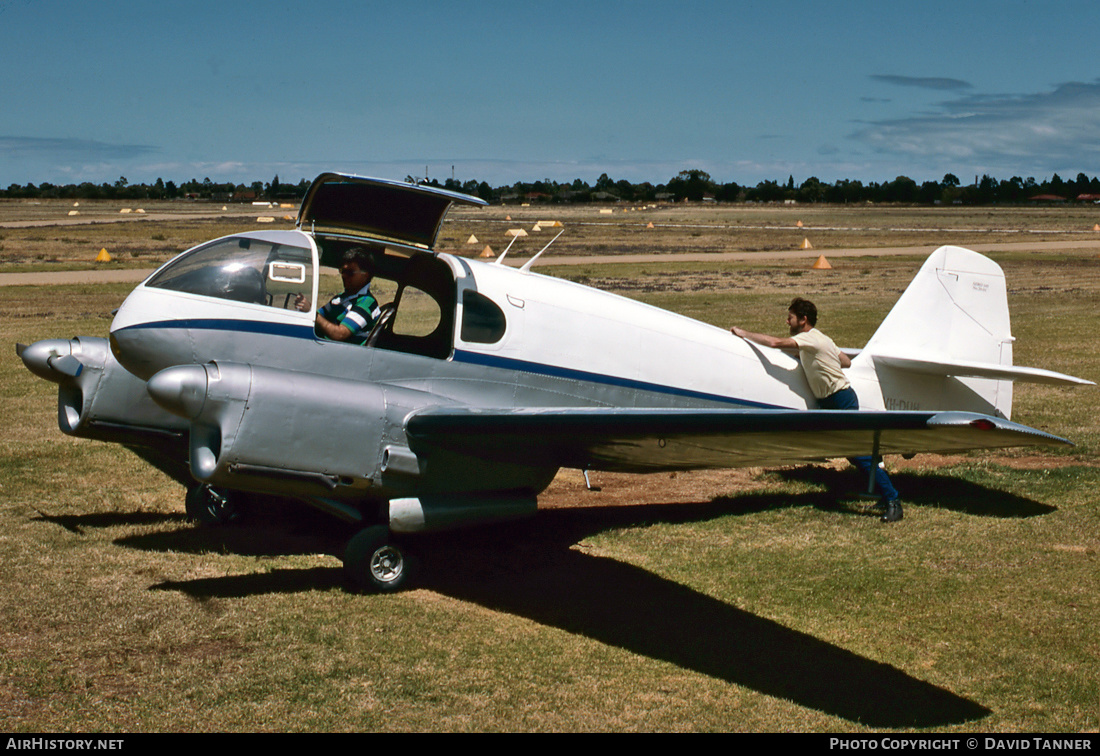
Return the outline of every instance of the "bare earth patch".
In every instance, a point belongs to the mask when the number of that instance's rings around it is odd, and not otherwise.
[[[660,503],[667,504],[708,502],[720,497],[734,496],[766,488],[768,484],[763,467],[724,470],[706,470],[668,473],[634,474],[603,472],[589,472],[589,478],[594,490],[588,490],[582,472],[570,469],[560,471],[548,489],[539,496],[539,509],[599,507]],[[1019,470],[1051,469],[1081,464],[1081,459],[1035,454],[1018,456],[986,453],[980,459],[965,455],[940,455],[922,454],[910,459],[891,457],[887,459],[888,470],[932,470],[979,461],[985,464]],[[856,471],[844,460],[834,460],[817,466],[838,470],[851,469],[855,481]]]

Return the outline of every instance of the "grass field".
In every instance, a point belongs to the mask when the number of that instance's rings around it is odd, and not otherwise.
[[[1100,726],[1100,509],[1097,505],[1100,390],[1017,386],[1014,419],[1072,439],[1076,448],[888,460],[906,503],[906,520],[890,527],[836,495],[859,484],[845,464],[647,476],[593,475],[600,492],[587,491],[578,472],[564,470],[543,498],[535,520],[427,540],[422,577],[415,590],[386,597],[345,592],[339,575],[345,529],[289,504],[272,505],[238,528],[198,529],[183,520],[182,489],[119,447],[65,437],[57,430],[55,386],[34,378],[14,356],[14,341],[103,334],[129,286],[90,285],[0,288],[0,412],[0,696],[0,729],[7,731],[868,731],[872,730],[1096,732]],[[827,272],[808,270],[808,261],[674,264],[666,262],[553,267],[542,269],[714,322],[780,333],[788,299],[800,293],[818,301],[824,329],[843,345],[862,346],[920,264],[916,257],[848,258]],[[1094,251],[994,254],[1008,275],[1018,362],[1100,380],[1100,356],[1091,342],[1100,325],[1100,262]],[[965,235],[933,230],[991,227],[1010,217],[1046,230],[1050,240],[1079,237],[1057,231],[1093,224],[1073,208],[1000,214],[858,208],[851,211],[755,210],[760,226],[793,219],[876,230],[873,244],[959,243]],[[249,224],[233,219],[44,229],[41,253],[71,267],[78,242],[49,240],[116,234],[138,251],[163,245],[162,255]],[[577,232],[612,249],[642,249],[643,230],[613,225]],[[35,265],[20,251],[32,229],[3,229],[3,269]],[[458,245],[472,231],[507,221],[463,216],[443,234]],[[682,229],[659,231],[663,252],[711,243]],[[725,210],[674,208],[682,221],[728,226]],[[862,231],[834,232],[837,246],[855,246]]]

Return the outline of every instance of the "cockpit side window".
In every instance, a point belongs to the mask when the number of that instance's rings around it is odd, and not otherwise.
[[[436,332],[442,319],[442,315],[439,304],[433,297],[415,286],[407,285],[400,289],[400,300],[391,329],[393,335],[426,338]]]
[[[200,247],[170,263],[147,282],[147,286],[284,309],[294,309],[295,298],[302,293],[307,299],[311,296],[313,277],[312,251],[307,248],[246,237],[228,237]]]
[[[409,258],[389,256],[379,262],[375,280],[380,284],[371,288],[381,293],[382,279],[389,279],[397,283],[392,303],[395,309],[393,318],[382,324],[373,341],[374,347],[444,359],[451,354],[455,316],[455,278],[445,263],[430,255],[419,254]],[[383,295],[379,302],[386,301]]]
[[[504,335],[506,328],[505,316],[500,307],[487,297],[473,290],[468,289],[463,292],[462,301],[463,306],[460,336],[464,342],[490,344],[498,342]]]

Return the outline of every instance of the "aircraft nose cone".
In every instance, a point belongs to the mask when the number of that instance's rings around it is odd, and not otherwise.
[[[46,339],[27,346],[17,345],[17,352],[25,365],[32,373],[44,379],[59,383],[67,379],[78,376],[83,366],[76,357],[72,356],[73,351],[71,339]]]
[[[159,372],[147,381],[147,390],[152,399],[166,410],[187,419],[194,419],[199,415],[206,400],[207,388],[207,372],[203,366],[195,364],[169,367]]]

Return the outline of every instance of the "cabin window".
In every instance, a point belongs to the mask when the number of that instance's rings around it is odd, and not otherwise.
[[[401,294],[400,306],[395,314],[392,329],[392,333],[399,336],[426,337],[434,333],[439,326],[441,319],[441,311],[438,302],[419,288],[412,286],[405,286]]]
[[[416,253],[411,256],[388,251],[373,258],[371,291],[384,312],[392,310],[393,314],[374,325],[370,345],[375,348],[444,359],[452,352],[455,321],[456,299],[454,277],[447,265],[430,254]],[[353,243],[323,239],[324,255],[321,261],[334,264],[343,248]],[[331,290],[327,280],[321,281],[321,291]]]
[[[482,343],[489,344],[498,342],[504,335],[506,328],[506,322],[504,314],[500,307],[487,297],[473,290],[465,290],[462,299],[463,310],[460,335],[462,340],[469,343]]]
[[[312,292],[313,271],[312,252],[308,248],[245,237],[232,237],[212,242],[176,259],[147,282],[147,286],[284,309],[294,309],[295,300],[299,294],[309,299]]]

